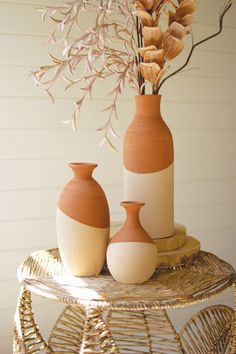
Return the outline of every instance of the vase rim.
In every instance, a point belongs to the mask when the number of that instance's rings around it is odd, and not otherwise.
[[[73,167],[85,167],[89,166],[90,167],[94,167],[94,168],[98,166],[98,164],[97,163],[81,162],[72,162],[68,164],[70,165],[68,166]]]
[[[145,202],[137,201],[127,201],[129,200],[125,201],[127,200],[123,201],[119,204],[122,206],[126,206],[133,205],[140,206],[140,207],[145,205]]]
[[[140,94],[135,96],[136,98],[143,97],[158,97],[159,98],[163,96],[160,94],[146,94],[142,95]]]

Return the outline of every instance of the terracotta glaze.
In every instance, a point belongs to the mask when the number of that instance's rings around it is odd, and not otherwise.
[[[142,95],[135,97],[136,103],[136,112],[133,120],[126,131],[124,142],[125,149],[124,154],[124,165],[127,170],[137,173],[151,173],[160,171],[168,167],[172,164],[174,159],[173,142],[171,132],[161,116],[160,107],[161,95]]]
[[[157,261],[157,249],[153,241],[144,229],[140,223],[139,216],[139,211],[145,204],[141,202],[131,202],[127,201],[120,204],[126,209],[126,220],[124,225],[113,238],[110,243],[107,250],[107,262],[109,270],[115,280],[124,283],[132,284],[137,283],[142,283],[151,277],[156,267]]]
[[[103,268],[109,237],[109,228],[110,222],[109,209],[106,197],[100,185],[92,177],[93,170],[97,167],[97,164],[85,163],[71,163],[70,166],[74,173],[74,177],[65,187],[59,199],[56,219],[58,244],[63,264],[69,273],[78,276],[91,276],[98,275]]]
[[[125,135],[124,144],[124,195],[126,200],[140,200],[145,202],[145,206],[142,210],[140,216],[141,222],[147,232],[153,239],[171,236],[174,232],[174,156],[173,141],[171,133],[168,127],[162,118],[160,109],[161,95],[143,95],[136,97],[136,113],[134,119],[129,126]]]

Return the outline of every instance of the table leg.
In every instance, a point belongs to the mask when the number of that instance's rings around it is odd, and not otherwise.
[[[100,353],[110,353],[121,354],[117,347],[115,342],[111,334],[108,325],[104,321],[102,317],[102,311],[98,308],[86,308],[86,319],[84,327],[83,337],[82,341],[81,350],[82,353],[91,353],[95,354]]]
[[[34,320],[33,312],[32,307],[31,294],[28,290],[22,287],[20,293],[18,300],[14,321],[14,331],[13,350],[13,354],[28,354],[33,353],[35,354],[40,353],[44,354],[53,352],[41,335],[38,327]]]
[[[236,352],[236,282],[234,282],[233,287],[233,293],[234,309],[234,322],[232,338],[230,351],[229,354],[235,354]]]

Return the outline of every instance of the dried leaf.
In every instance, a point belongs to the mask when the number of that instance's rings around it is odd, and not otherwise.
[[[144,46],[146,47],[151,45],[155,45],[158,49],[159,45],[160,47],[162,34],[160,27],[146,27],[146,25],[143,29]]]
[[[45,89],[45,91],[52,101],[53,105],[55,102],[55,101],[53,96],[49,90],[47,89]]]
[[[174,58],[183,50],[184,46],[184,45],[183,41],[171,35],[170,35],[166,37],[163,43],[163,46],[165,58],[167,60],[171,60]]]
[[[162,67],[164,62],[165,56],[163,48],[158,50],[146,51],[144,57],[144,61],[147,63],[156,63],[161,67]]]
[[[142,11],[134,11],[134,15],[136,15],[140,20],[143,26],[151,27],[154,26],[154,22],[155,22],[154,18],[148,13],[144,11],[140,10]]]
[[[179,39],[183,39],[184,35],[185,37],[186,32],[187,32],[185,27],[179,23],[175,21],[176,22],[172,22],[172,23],[167,29],[167,33]]]
[[[182,18],[186,15],[192,14],[196,9],[197,7],[196,2],[193,0],[183,0],[178,8],[176,12],[176,18]]]

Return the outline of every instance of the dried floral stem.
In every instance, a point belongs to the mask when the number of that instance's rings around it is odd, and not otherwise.
[[[223,23],[224,17],[231,7],[232,5],[232,0],[229,0],[225,5],[220,15],[219,22],[219,30],[215,33],[199,41],[192,45],[191,49],[185,63],[178,69],[163,79],[160,83],[157,90],[157,95],[163,85],[167,80],[183,70],[189,63],[193,53],[196,47],[213,38],[217,36],[222,32],[223,28]]]

